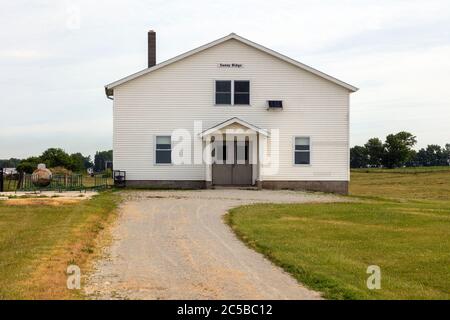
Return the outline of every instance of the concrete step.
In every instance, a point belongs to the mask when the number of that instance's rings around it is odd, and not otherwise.
[[[255,186],[243,186],[234,185],[230,186],[212,186],[212,189],[223,190],[228,190],[232,189],[237,190],[260,190]]]

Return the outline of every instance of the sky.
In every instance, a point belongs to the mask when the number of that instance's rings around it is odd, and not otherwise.
[[[254,1],[155,0],[99,1],[64,0],[40,1],[1,1],[0,22],[0,159],[14,157],[22,158],[39,154],[49,147],[61,147],[70,153],[79,152],[92,155],[98,150],[112,149],[112,101],[105,98],[104,85],[145,68],[147,61],[147,31],[153,28],[157,33],[157,63],[233,32],[358,87],[359,91],[351,95],[351,145],[363,144],[371,137],[383,138],[388,134],[405,130],[417,135],[418,147],[434,144],[450,143],[450,1],[379,0],[375,1],[362,0]]]

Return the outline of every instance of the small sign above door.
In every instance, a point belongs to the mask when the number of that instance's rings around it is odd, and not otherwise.
[[[235,63],[219,63],[218,66],[220,68],[242,68],[243,66],[243,64]]]

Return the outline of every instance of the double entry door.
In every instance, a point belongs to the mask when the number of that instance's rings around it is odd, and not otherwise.
[[[248,140],[242,141],[235,140],[231,142],[217,144],[214,149],[215,162],[212,165],[212,181],[213,185],[221,185],[228,186],[232,185],[241,186],[245,186],[252,185],[252,165],[249,160],[249,151],[250,145]]]

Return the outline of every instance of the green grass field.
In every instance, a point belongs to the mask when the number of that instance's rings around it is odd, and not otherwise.
[[[66,269],[69,264],[75,264],[81,267],[83,272],[89,258],[94,252],[96,237],[112,217],[119,198],[114,192],[104,192],[92,199],[70,204],[58,203],[59,199],[21,199],[25,204],[8,204],[0,202],[0,299],[52,299],[77,298],[77,291],[69,291],[66,287]]]
[[[352,170],[351,174],[350,191],[350,195],[361,196],[388,198],[406,200],[416,200],[420,199],[425,200],[435,200],[450,201],[450,167],[423,167],[419,168],[406,168],[387,170],[389,169],[370,169]]]
[[[292,274],[301,282],[311,288],[323,292],[325,298],[336,299],[450,299],[450,168],[427,168],[387,170],[372,169],[352,171],[350,203],[315,204],[261,205],[243,206],[230,211],[227,220],[235,231],[244,241]],[[381,290],[369,290],[365,284],[368,277],[366,273],[368,265],[378,265],[381,269]]]

